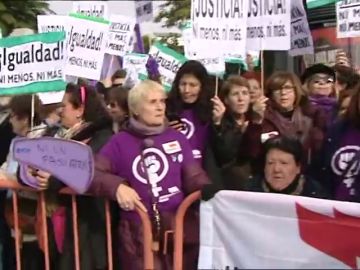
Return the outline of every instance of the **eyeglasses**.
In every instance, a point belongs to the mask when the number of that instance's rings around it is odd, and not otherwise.
[[[293,93],[295,88],[294,86],[286,85],[283,86],[279,89],[273,90],[273,94],[275,95],[288,94]]]
[[[324,76],[314,76],[314,77],[310,79],[310,82],[314,84],[317,83],[331,84],[334,83],[334,79],[332,77]]]

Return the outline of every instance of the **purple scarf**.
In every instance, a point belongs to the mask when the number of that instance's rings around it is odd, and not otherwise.
[[[336,107],[337,105],[337,101],[335,97],[330,97],[319,95],[312,95],[314,96],[309,96],[309,100],[311,103],[312,104],[318,108],[320,108],[324,110],[324,111],[328,113],[333,111]]]
[[[162,133],[166,130],[167,126],[165,123],[163,125],[154,127],[148,126],[138,121],[134,118],[132,117],[130,117],[128,126],[128,130],[139,135],[146,136],[157,135]]]

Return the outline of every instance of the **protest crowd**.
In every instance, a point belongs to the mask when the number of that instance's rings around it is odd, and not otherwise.
[[[360,201],[360,76],[347,54],[342,51],[337,52],[335,65],[315,64],[305,68],[298,74],[283,70],[265,76],[261,61],[255,67],[249,54],[247,58],[247,69],[227,69],[221,77],[210,73],[201,61],[185,59],[179,64],[171,81],[163,79],[162,66],[165,62],[158,58],[161,45],[153,44],[159,48],[157,52],[140,61],[143,66],[141,71],[126,68],[120,64],[116,69],[109,67],[113,64],[104,60],[104,68],[108,70],[108,81],[85,78],[75,74],[76,81],[66,83],[61,99],[55,102],[43,102],[41,95],[21,93],[13,95],[0,96],[0,178],[10,179],[44,192],[46,200],[46,224],[39,224],[37,215],[38,195],[27,191],[18,192],[19,204],[19,222],[21,233],[21,258],[22,270],[45,270],[43,248],[39,243],[40,226],[47,226],[49,237],[50,269],[74,269],[74,256],[71,207],[69,197],[58,192],[68,185],[47,170],[31,165],[23,167],[14,156],[14,142],[19,139],[52,138],[81,143],[91,149],[94,165],[93,179],[84,192],[92,196],[77,196],[80,269],[93,270],[108,269],[105,226],[104,199],[111,200],[111,216],[114,269],[129,270],[143,270],[143,230],[136,209],[146,212],[152,221],[153,233],[160,246],[155,255],[155,269],[172,269],[172,252],[162,253],[164,242],[164,231],[173,229],[176,211],[183,200],[191,193],[201,190],[201,203],[210,201],[220,192],[226,190],[256,193],[268,193],[356,203]],[[17,270],[14,247],[14,220],[12,198],[14,190],[0,189],[0,270]],[[198,269],[200,216],[200,203],[194,203],[185,216],[184,258],[183,269]],[[93,33],[99,37],[94,46],[87,48],[95,54],[104,53],[101,38],[106,36]],[[42,161],[61,165],[60,154]],[[83,46],[78,42],[72,42],[71,52],[78,58],[76,48]],[[84,68],[96,69],[94,62],[82,63]],[[69,39],[78,39],[81,34],[77,33]],[[145,75],[145,79],[139,79],[138,73]],[[75,66],[78,61],[68,61]]]

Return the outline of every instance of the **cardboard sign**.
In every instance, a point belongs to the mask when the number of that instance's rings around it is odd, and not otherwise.
[[[184,56],[169,48],[159,43],[155,43],[150,49],[149,53],[157,62],[159,66],[159,71],[162,77],[163,86],[167,89],[171,88],[174,79],[177,72],[183,63],[187,60]]]
[[[19,94],[33,93],[65,90],[65,83],[63,80],[63,68],[64,46],[65,32],[55,32],[53,33],[47,33],[4,38],[0,40],[0,95]]]
[[[243,55],[245,55],[246,39],[247,12],[249,1],[242,0],[240,1],[220,1],[216,4],[211,0],[193,0],[191,7],[192,33],[193,34],[192,41],[198,43],[202,49],[197,52],[199,58],[212,58],[220,56],[227,52],[231,52]]]
[[[253,0],[249,1],[247,27],[247,42],[246,46],[248,50],[253,50],[257,51],[264,50],[289,50],[291,45],[290,43],[291,35],[290,27],[291,17],[291,0],[275,1],[267,1],[265,5],[262,0]]]
[[[73,3],[73,7],[72,12],[75,13],[81,14],[85,16],[92,17],[96,17],[100,18],[107,19],[109,18],[108,3],[104,1],[74,1]]]
[[[360,1],[343,1],[345,0],[336,2],[337,25],[337,38],[343,38],[360,37]]]
[[[65,66],[65,74],[94,80],[100,80],[102,67],[104,58],[104,54],[108,30],[108,22],[101,19],[91,18],[73,14],[67,18],[68,34],[66,39],[67,47],[67,54]]]
[[[303,0],[293,0],[291,3],[291,49],[289,53],[291,56],[295,56],[307,54],[314,54],[314,50],[313,41],[306,14],[303,4]]]
[[[153,19],[153,5],[151,0],[135,0],[135,4],[136,18],[138,23],[146,22],[154,20]]]
[[[13,149],[14,158],[19,162],[21,167],[20,170],[21,179],[28,185],[35,188],[38,188],[37,182],[35,178],[27,173],[28,166],[48,172],[62,182],[79,193],[83,193],[87,191],[92,181],[94,174],[94,162],[91,148],[84,144],[75,141],[59,139],[48,137],[36,138],[38,139],[18,138],[14,140]]]
[[[110,23],[108,37],[108,42],[106,46],[106,53],[113,55],[122,56],[131,51],[133,47],[133,43],[134,39],[133,40],[134,29],[136,21],[129,17],[118,15],[111,15],[110,19]]]

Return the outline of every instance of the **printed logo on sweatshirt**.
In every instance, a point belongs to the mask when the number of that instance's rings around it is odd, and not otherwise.
[[[135,178],[139,181],[144,184],[148,184],[148,180],[152,188],[152,192],[155,197],[159,197],[159,193],[162,191],[162,187],[157,185],[164,179],[167,174],[169,170],[169,163],[167,158],[164,153],[160,150],[156,148],[147,148],[143,153],[144,159],[143,161],[141,155],[138,155],[134,160],[132,166],[132,172]]]
[[[353,162],[354,157],[360,149],[360,146],[350,145],[339,148],[335,153],[332,158],[331,163],[331,167],[334,173],[339,176],[344,176],[342,181],[350,191],[351,195],[355,195],[355,190],[353,190],[353,186],[355,182],[356,177],[360,171],[360,159],[358,159]],[[347,167],[352,166],[349,168]]]
[[[185,135],[187,139],[189,139],[193,136],[195,131],[195,127],[193,123],[187,119],[186,118],[182,118],[181,120],[184,125],[184,126],[183,130],[179,131],[184,135]]]

